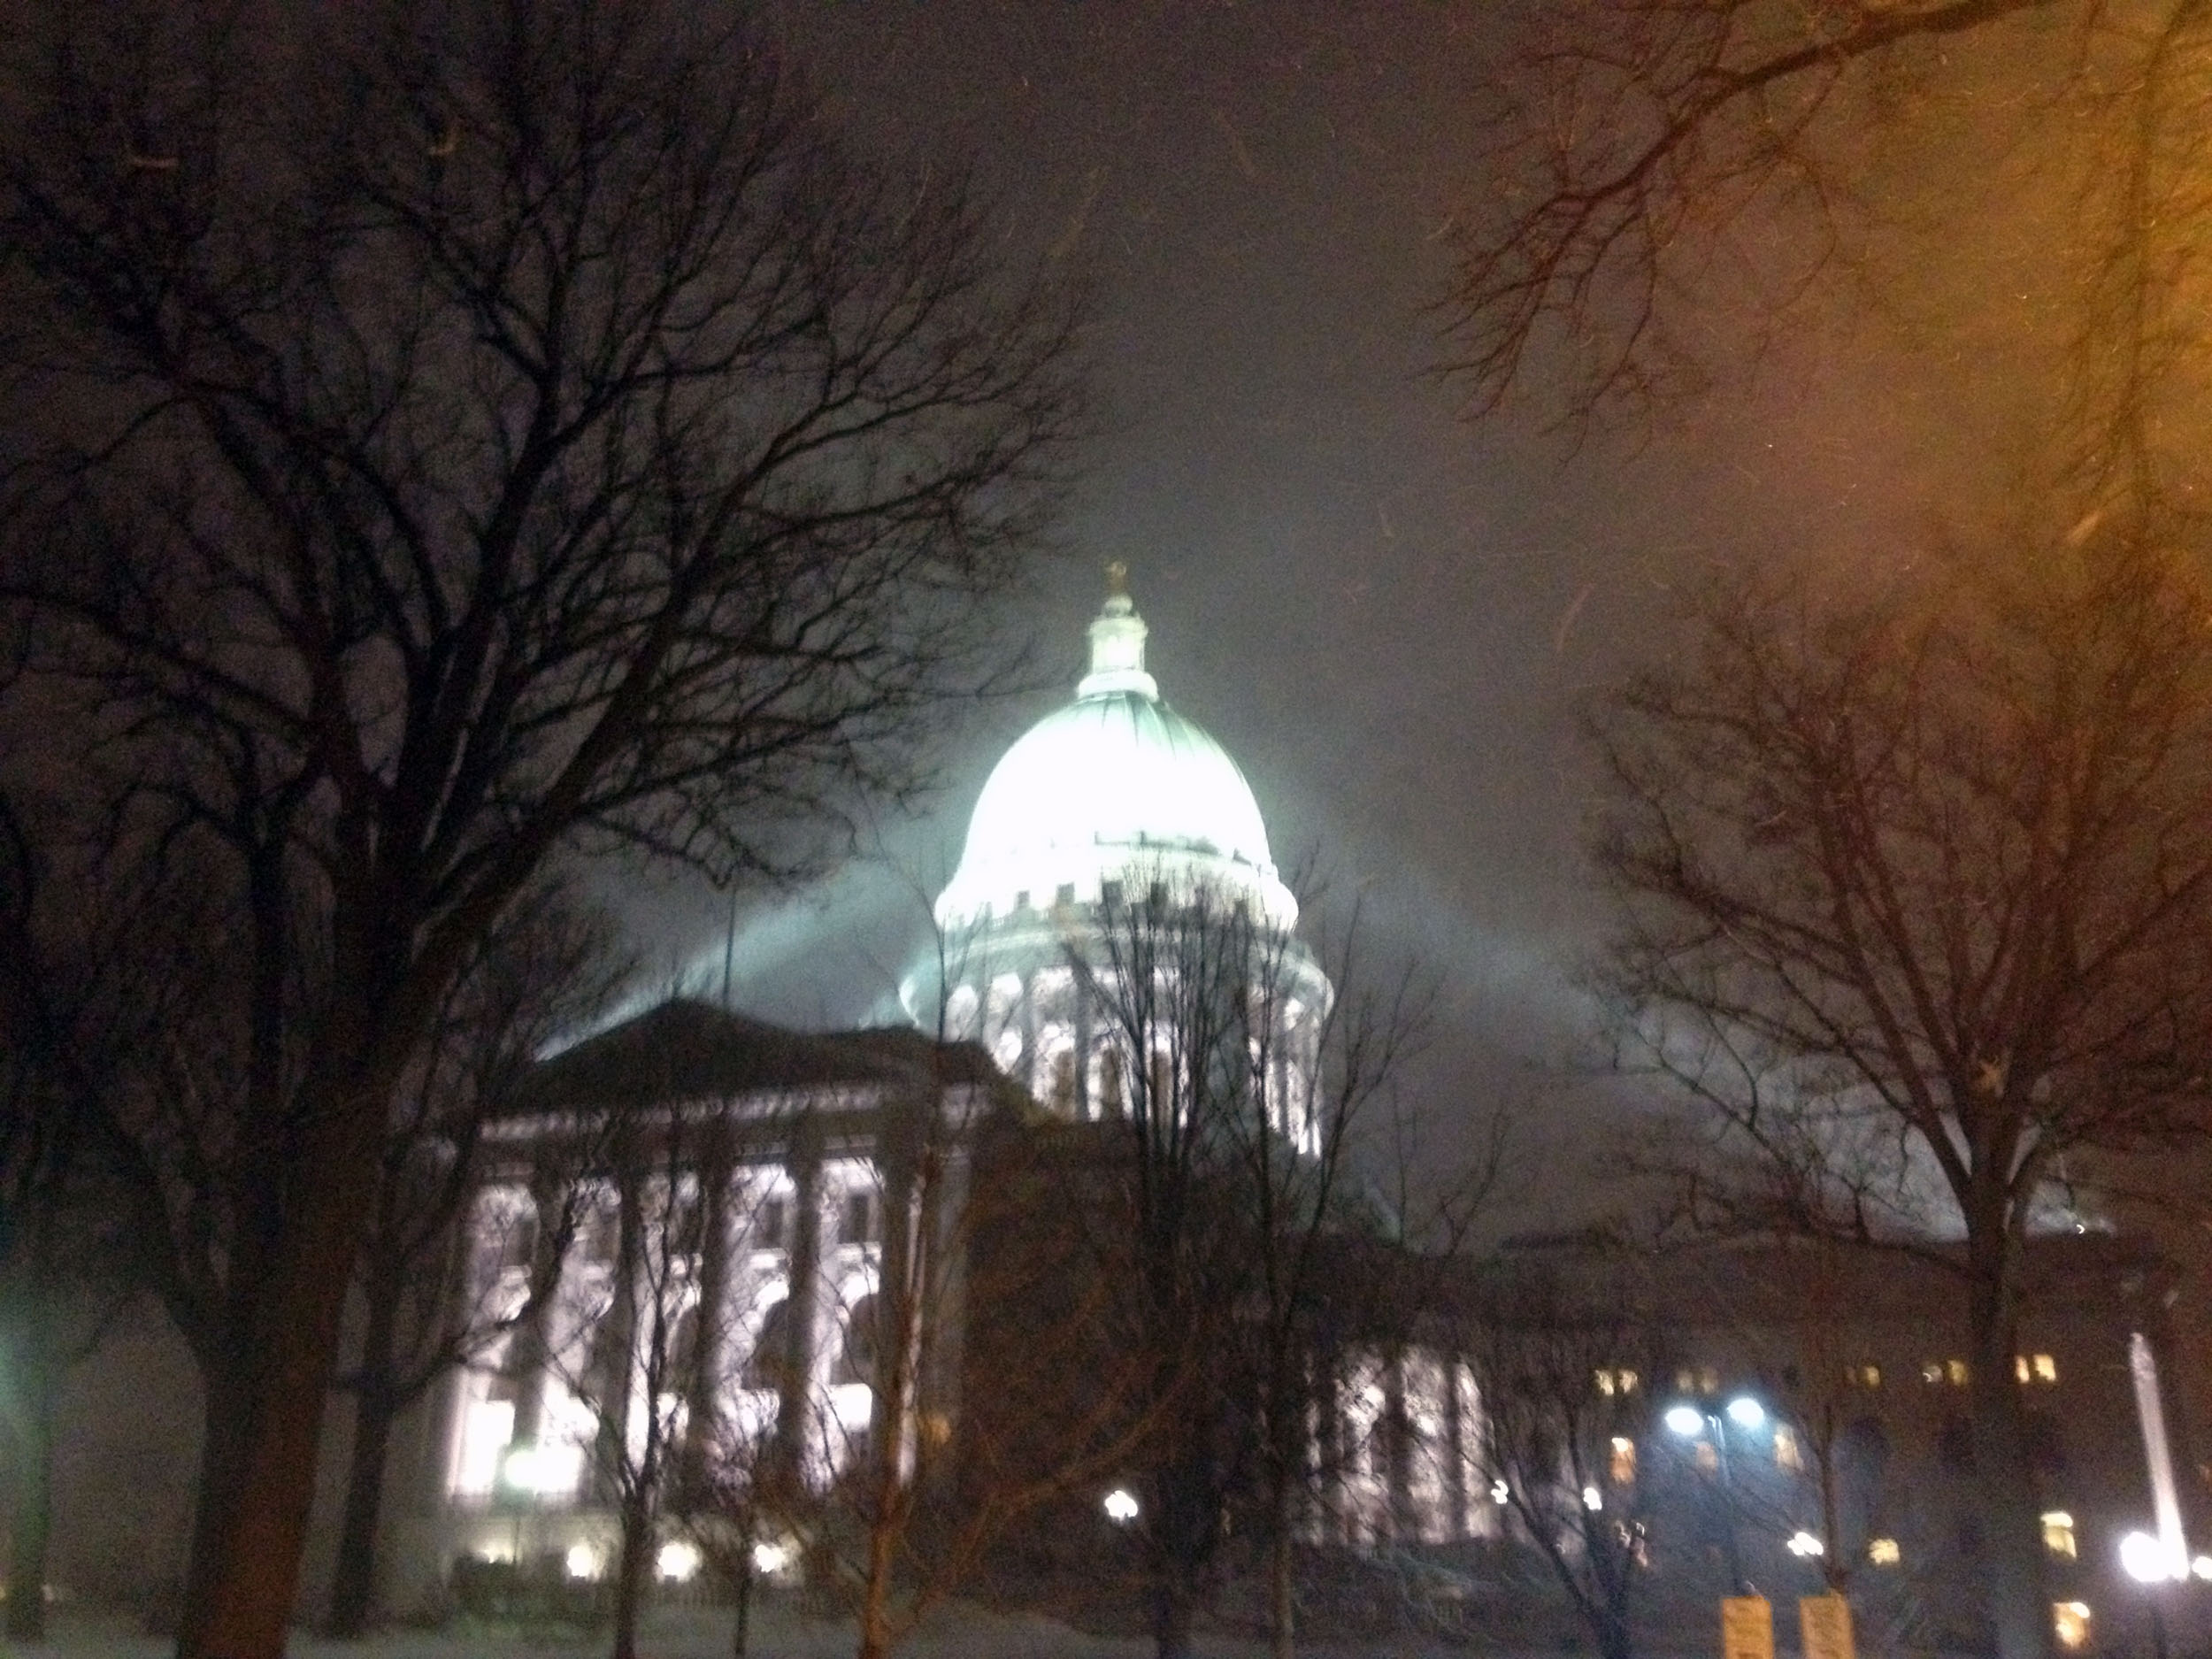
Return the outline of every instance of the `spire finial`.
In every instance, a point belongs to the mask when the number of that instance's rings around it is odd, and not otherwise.
[[[1127,565],[1118,558],[1105,565],[1108,594],[1099,614],[1090,625],[1090,672],[1078,685],[1079,698],[1130,692],[1150,700],[1158,698],[1156,681],[1144,671],[1144,647],[1148,631],[1129,595]]]

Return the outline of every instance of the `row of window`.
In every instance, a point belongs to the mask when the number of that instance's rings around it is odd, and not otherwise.
[[[2059,1379],[2055,1356],[2047,1352],[2016,1356],[2016,1376],[2022,1385],[2055,1385]],[[1970,1374],[1967,1361],[1956,1358],[1924,1361],[1919,1371],[1924,1383],[1932,1386],[1966,1386]],[[1637,1371],[1624,1368],[1603,1368],[1594,1374],[1597,1393],[1608,1398],[1634,1394],[1640,1382]],[[1678,1370],[1674,1379],[1678,1393],[1712,1395],[1720,1392],[1721,1379],[1716,1367]],[[1884,1384],[1882,1369],[1872,1363],[1853,1363],[1843,1368],[1845,1385],[1854,1388],[1878,1389]]]
[[[2055,1356],[2047,1353],[2016,1356],[2016,1379],[2022,1385],[2055,1385],[2059,1379]],[[1923,1383],[1932,1386],[1965,1386],[1970,1379],[1970,1368],[1963,1359],[1926,1360],[1920,1368]],[[1874,1379],[1865,1386],[1878,1386],[1879,1377],[1877,1368],[1865,1367]]]

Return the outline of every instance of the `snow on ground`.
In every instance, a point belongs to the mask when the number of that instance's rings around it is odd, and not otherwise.
[[[956,1604],[941,1610],[897,1648],[898,1659],[1144,1659],[1153,1651],[1149,1640],[1087,1635],[1041,1617],[996,1614]],[[605,1659],[609,1646],[603,1633],[530,1632],[458,1622],[440,1630],[390,1632],[360,1642],[338,1642],[296,1635],[290,1646],[290,1659]],[[127,1624],[57,1609],[50,1642],[41,1647],[0,1645],[5,1659],[169,1659],[173,1641],[139,1633]],[[856,1646],[850,1621],[816,1620],[772,1601],[755,1611],[748,1659],[850,1659]],[[649,1616],[640,1639],[641,1659],[729,1659],[732,1620],[724,1609],[682,1609]],[[1463,1659],[1466,1652],[1408,1637],[1353,1644],[1300,1643],[1302,1659]],[[1261,1659],[1267,1648],[1263,1641],[1200,1635],[1196,1646],[1204,1659]]]

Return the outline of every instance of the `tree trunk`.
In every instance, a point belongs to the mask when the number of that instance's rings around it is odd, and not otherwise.
[[[204,1448],[192,1555],[178,1641],[178,1659],[281,1659],[297,1594],[299,1564],[311,1511],[326,1400],[333,1380],[342,1316],[371,1183],[364,1175],[373,1159],[380,1117],[359,1110],[357,1093],[325,1085],[306,1102],[304,1145],[282,1177],[283,1223],[256,1271],[234,1263],[228,1354],[203,1356],[208,1437]]]
[[[5,1634],[12,1642],[37,1643],[46,1640],[44,1586],[51,1518],[51,1463],[54,1424],[58,1402],[60,1370],[50,1346],[35,1335],[20,1354],[10,1355],[0,1349],[0,1362],[12,1362],[13,1402],[18,1408],[9,1426],[13,1445],[14,1502],[10,1520],[11,1551]]]
[[[1982,1534],[1988,1613],[2000,1659],[2051,1659],[2055,1634],[2046,1584],[2038,1502],[2023,1404],[2016,1378],[2016,1325],[2005,1279],[1993,1270],[1977,1273],[1969,1292],[1971,1351],[1970,1381],[1975,1494]]]
[[[357,1397],[355,1434],[350,1456],[348,1486],[336,1555],[328,1623],[330,1635],[342,1639],[357,1638],[365,1632],[374,1602],[378,1562],[377,1549],[382,1493],[391,1432],[398,1409],[387,1378],[370,1369],[371,1360],[365,1355],[363,1385]]]
[[[1271,1502],[1272,1534],[1271,1541],[1270,1570],[1271,1584],[1271,1652],[1273,1659],[1293,1659],[1295,1650],[1294,1565],[1292,1530],[1291,1484],[1286,1469],[1275,1471]]]
[[[899,1525],[898,1498],[887,1483],[896,1479],[896,1446],[893,1446],[888,1471],[884,1470],[885,1454],[880,1448],[873,1448],[879,1465],[879,1486],[869,1531],[866,1571],[859,1617],[859,1640],[856,1659],[888,1659],[893,1642],[890,1623],[893,1570]]]
[[[734,1611],[730,1659],[748,1659],[750,1614],[755,1577],[753,1562],[754,1530],[749,1520],[741,1529],[738,1541],[739,1555],[733,1586]]]
[[[638,1629],[643,1598],[645,1575],[652,1555],[652,1531],[647,1483],[641,1481],[622,1503],[619,1550],[613,1587],[611,1659],[636,1659]]]

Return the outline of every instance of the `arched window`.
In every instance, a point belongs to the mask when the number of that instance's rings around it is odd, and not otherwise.
[[[879,1347],[878,1325],[882,1306],[876,1294],[868,1294],[853,1303],[847,1312],[842,1348],[834,1379],[839,1384],[872,1384],[875,1379],[876,1356]]]
[[[745,1369],[744,1384],[749,1389],[780,1391],[789,1367],[791,1326],[788,1298],[777,1301],[764,1316]]]

